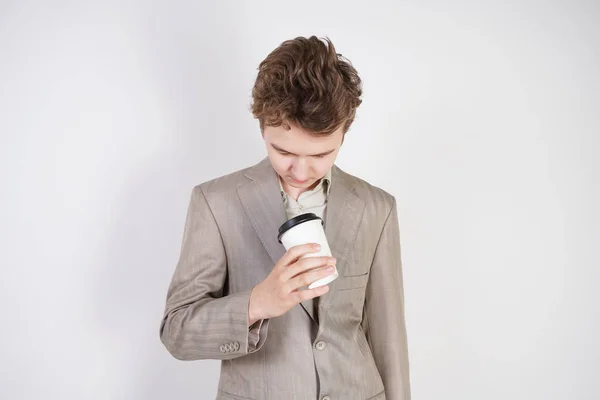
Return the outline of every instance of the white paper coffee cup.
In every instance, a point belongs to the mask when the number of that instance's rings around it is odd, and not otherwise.
[[[332,256],[323,227],[323,220],[314,213],[305,213],[288,220],[279,229],[278,241],[288,250],[292,247],[309,243],[318,243],[321,247],[320,251],[309,253],[300,258],[313,257]],[[310,289],[325,285],[335,280],[338,276],[337,268],[334,265],[334,271],[332,274],[312,282],[307,288]]]

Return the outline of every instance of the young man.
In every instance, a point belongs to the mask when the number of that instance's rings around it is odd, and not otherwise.
[[[314,37],[285,41],[261,63],[253,92],[253,114],[259,121],[268,156],[256,165],[196,186],[193,190],[186,221],[181,252],[167,295],[166,307],[160,330],[161,340],[173,356],[181,360],[222,359],[217,399],[305,400],[366,399],[410,400],[409,377],[398,222],[395,197],[341,170],[334,163],[361,100],[361,80],[350,62],[337,53],[329,39],[323,41]],[[278,241],[278,228],[289,218],[309,211],[323,218],[326,236],[334,257],[299,257],[318,250],[311,243],[286,250]],[[333,272],[321,267],[336,264],[339,277],[328,285],[308,290],[297,289]]]

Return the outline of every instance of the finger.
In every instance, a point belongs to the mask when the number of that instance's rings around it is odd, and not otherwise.
[[[293,292],[292,294],[296,303],[297,304],[304,301],[317,297],[321,296],[329,291],[329,285],[324,285],[319,287],[312,289]]]
[[[306,254],[320,251],[320,246],[316,243],[308,243],[306,244],[294,246],[287,250],[283,257],[281,258],[280,263],[283,266],[287,266],[297,261],[301,257]]]
[[[296,290],[301,287],[307,286],[316,281],[327,276],[331,275],[334,271],[334,267],[326,267],[316,270],[310,270],[299,275],[294,278],[289,280],[287,284],[285,284],[286,289],[291,292]]]
[[[307,257],[300,260],[290,265],[281,272],[281,277],[284,282],[289,280],[306,271],[316,268],[335,264],[335,258],[327,256],[322,256],[320,257]]]

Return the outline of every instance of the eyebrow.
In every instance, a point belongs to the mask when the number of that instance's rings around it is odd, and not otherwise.
[[[273,144],[270,145],[276,150],[280,152],[296,155],[296,154],[293,153],[283,149]],[[334,149],[327,151],[322,153],[310,155],[308,156],[324,156],[330,154],[336,150]]]

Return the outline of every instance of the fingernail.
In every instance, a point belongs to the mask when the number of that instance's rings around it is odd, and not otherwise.
[[[314,248],[318,250],[322,249],[320,248],[322,247],[318,244],[313,245]]]

